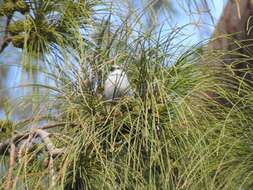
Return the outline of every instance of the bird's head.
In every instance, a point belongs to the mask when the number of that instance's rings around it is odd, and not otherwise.
[[[112,72],[119,69],[123,69],[118,65],[112,65],[111,69],[109,70]]]

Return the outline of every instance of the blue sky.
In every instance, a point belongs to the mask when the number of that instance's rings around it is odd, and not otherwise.
[[[197,43],[210,37],[211,36],[216,24],[217,23],[226,4],[227,0],[208,0],[210,12],[213,18],[213,20],[211,20],[211,16],[206,13],[202,13],[201,16],[201,21],[198,22],[198,17],[200,16],[196,14],[195,17],[191,15],[186,15],[189,13],[185,13],[182,9],[178,8],[179,9],[181,13],[177,21],[179,26],[182,26],[186,24],[191,23],[187,29],[187,30],[186,34],[189,35],[190,33],[191,37],[187,43],[191,45],[195,43]],[[175,0],[173,1],[177,1],[179,0]],[[177,5],[179,4],[174,4]]]
[[[179,27],[185,26],[181,33],[178,40],[183,40],[179,38],[183,38],[187,37],[187,40],[182,42],[186,45],[191,46],[199,42],[201,42],[207,39],[211,36],[216,25],[218,21],[227,2],[227,0],[207,0],[210,15],[207,13],[207,9],[205,9],[199,5],[199,11],[198,13],[195,7],[188,8],[188,6],[185,2],[189,1],[193,2],[193,0],[171,0],[173,5],[172,9],[174,9],[175,13],[171,15],[165,14],[160,18],[159,22],[164,23],[170,29],[174,27],[178,28]],[[203,0],[196,0],[197,3],[203,2]],[[209,16],[212,15],[212,19],[211,16]]]

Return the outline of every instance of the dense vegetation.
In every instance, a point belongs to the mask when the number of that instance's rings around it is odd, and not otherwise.
[[[180,31],[159,32],[155,31],[144,32],[133,17],[123,18],[111,7],[96,0],[76,1],[28,1],[26,9],[21,12],[16,1],[5,1],[1,6],[3,15],[8,16],[19,10],[24,16],[8,25],[8,37],[6,42],[22,49],[22,66],[33,72],[39,72],[43,82],[19,86],[34,91],[14,100],[8,110],[8,117],[1,121],[0,146],[0,184],[3,189],[169,189],[214,189],[253,189],[252,163],[253,127],[253,96],[252,81],[248,81],[243,75],[236,75],[235,65],[248,59],[244,57],[231,61],[231,65],[220,67],[225,52],[212,52],[205,49],[204,43],[183,51],[180,48],[180,44],[173,43]],[[127,73],[134,93],[134,97],[123,97],[119,100],[112,102],[105,101],[102,94],[104,81],[111,65],[122,65]],[[25,120],[11,121],[11,114],[17,109],[31,108],[32,103],[32,108]],[[250,68],[239,72],[251,73]],[[91,79],[96,78],[96,89]]]

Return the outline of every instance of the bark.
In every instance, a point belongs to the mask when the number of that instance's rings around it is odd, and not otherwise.
[[[11,143],[15,143],[13,144],[17,145],[22,141],[28,138],[29,138],[30,134],[31,134],[32,130],[28,131],[26,131],[20,134],[14,135],[13,137],[2,142],[0,142],[0,155],[4,155],[7,154],[10,147]],[[40,129],[45,130],[55,128],[62,127],[66,126],[67,123],[63,122],[61,123],[49,124],[41,127]],[[77,126],[73,123],[69,123],[68,126],[70,127],[74,127]],[[56,154],[59,152],[55,151]],[[39,134],[38,134],[36,135],[41,135]]]
[[[12,189],[13,181],[13,172],[15,163],[16,155],[16,147],[14,143],[12,142],[10,146],[11,146],[10,152],[9,165],[7,177],[6,179],[5,190],[10,190]]]
[[[208,50],[217,50],[219,51],[224,50],[225,54],[222,58],[223,60],[219,62],[219,66],[223,64],[232,64],[232,66],[235,70],[235,73],[240,76],[243,76],[251,82],[253,78],[251,74],[245,74],[244,69],[249,68],[253,68],[253,37],[253,0],[229,0],[217,25],[212,39],[208,45]]]

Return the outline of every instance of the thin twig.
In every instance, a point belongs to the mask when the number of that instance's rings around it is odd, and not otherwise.
[[[18,121],[17,123],[18,125],[23,124],[29,123],[29,124],[33,122],[37,122],[43,120],[48,119],[57,121],[57,117],[49,116],[37,116],[33,117],[30,118],[26,119],[25,119],[21,121]]]
[[[73,127],[77,125],[73,123],[63,122],[61,123],[49,124],[41,127],[40,129],[44,129],[42,130],[49,129],[59,127],[63,127],[67,125],[71,127]]]
[[[237,10],[238,18],[241,19],[240,4],[240,0],[236,0],[236,4]]]

